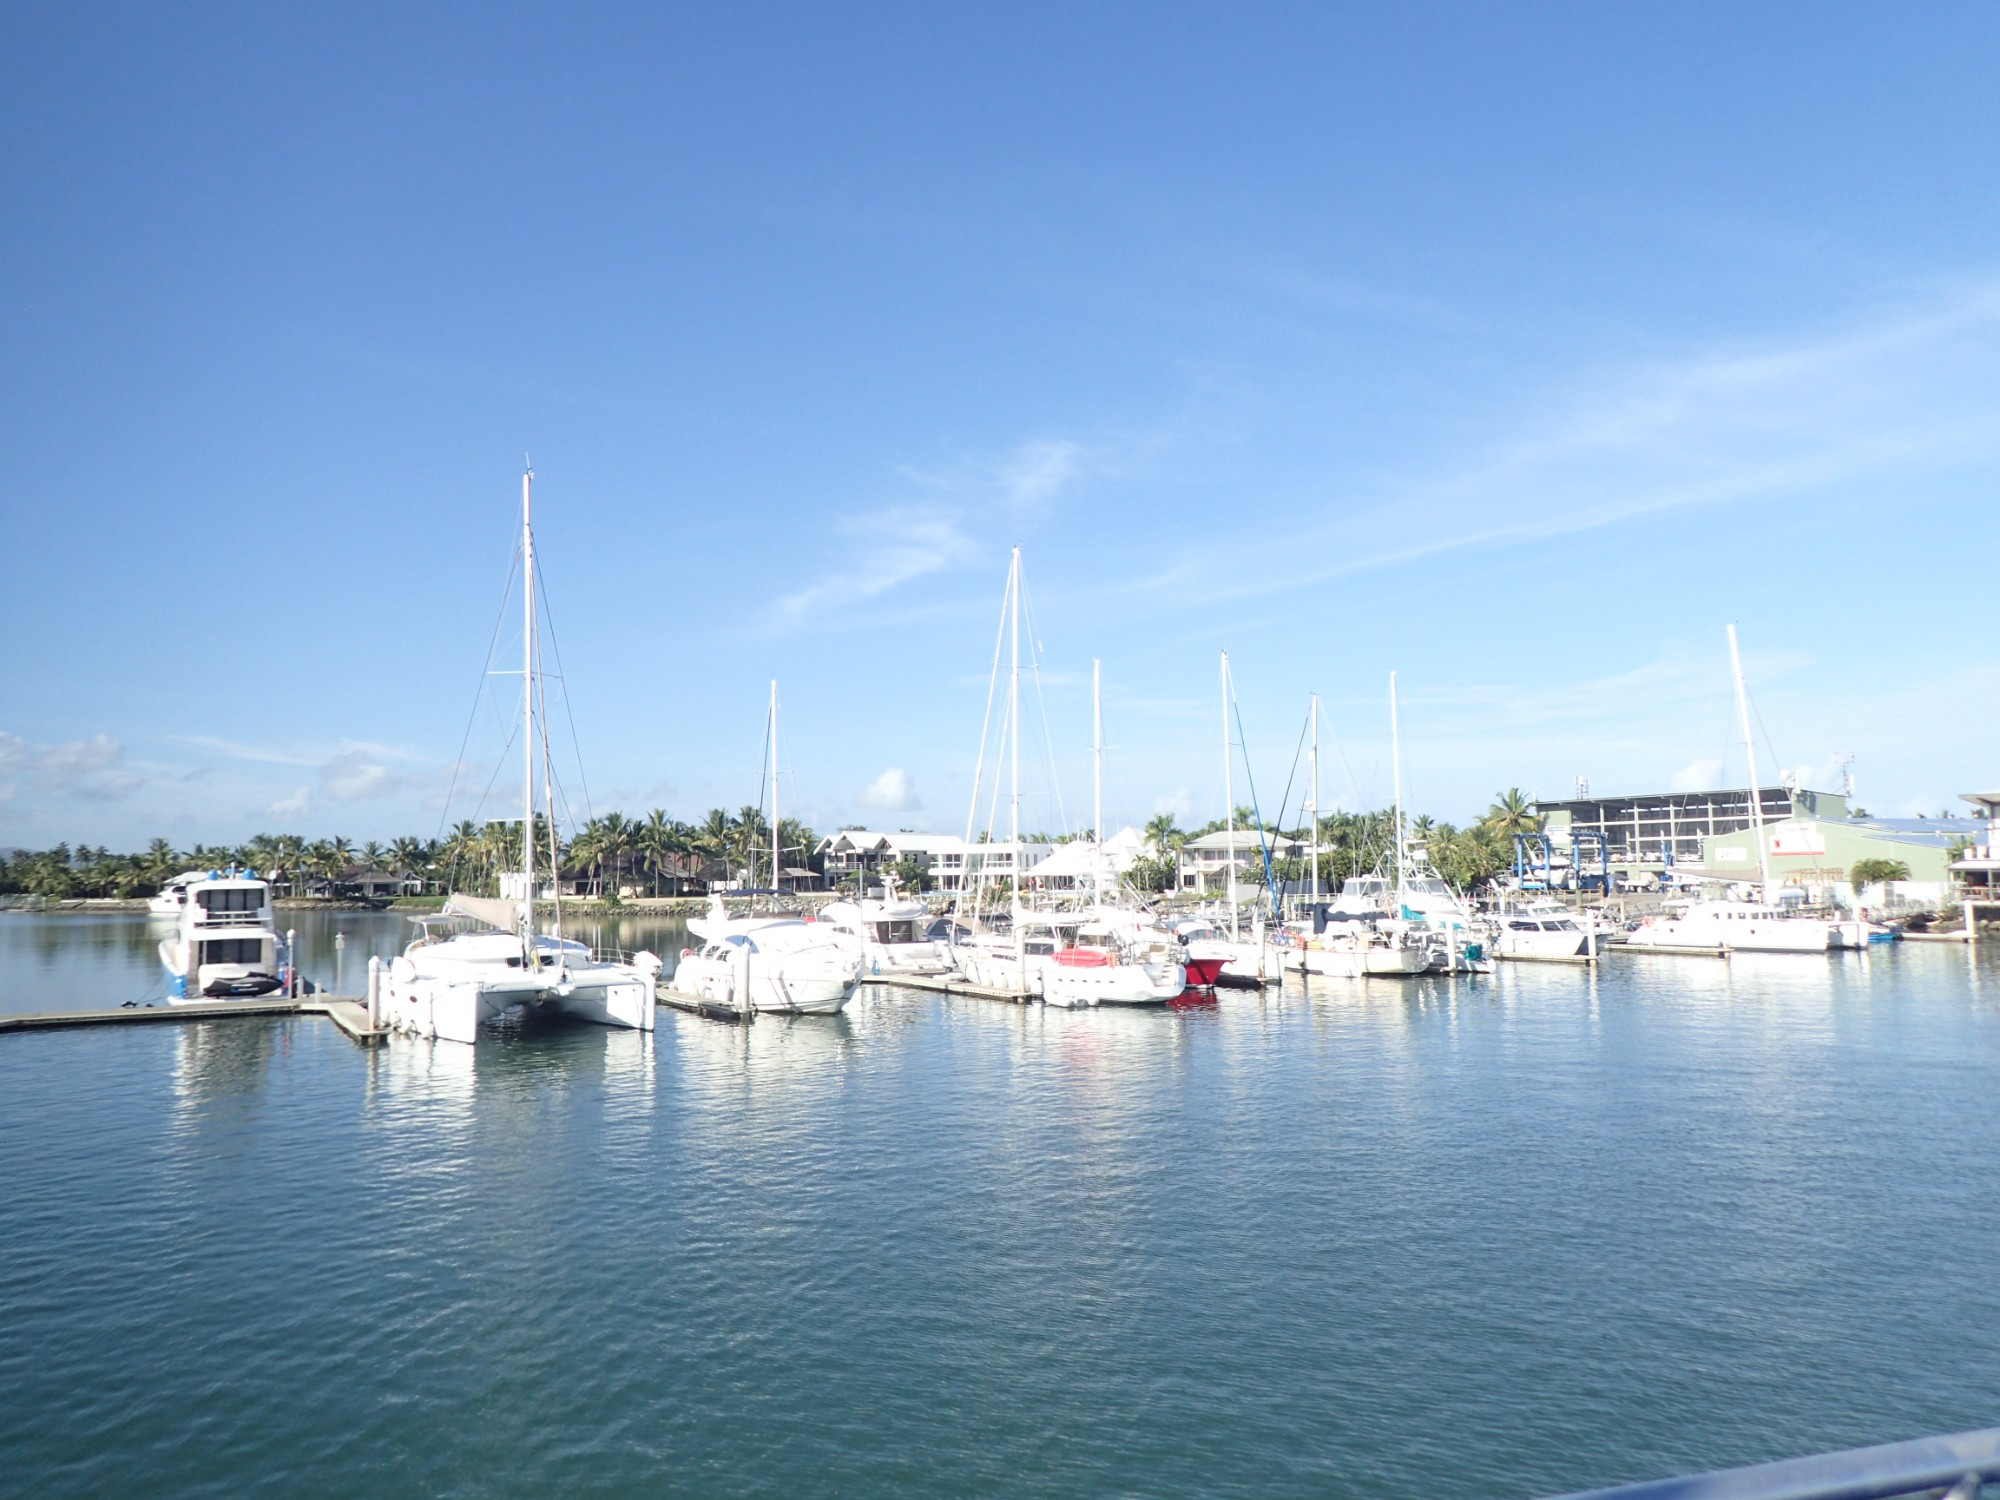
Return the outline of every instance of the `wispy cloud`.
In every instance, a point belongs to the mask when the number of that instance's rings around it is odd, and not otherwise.
[[[1064,439],[1036,439],[1021,444],[998,457],[981,457],[942,470],[904,466],[897,472],[904,482],[925,493],[923,499],[881,505],[840,520],[835,527],[842,555],[826,567],[824,577],[780,601],[780,620],[795,625],[853,601],[876,599],[919,580],[963,566],[992,547],[996,521],[1014,527],[1037,520],[1084,476],[1092,454],[1082,443]]]
[[[79,740],[51,745],[38,744],[0,730],[0,801],[10,800],[25,787],[42,796],[57,796],[89,801],[114,801],[124,798],[144,783],[144,778],[125,767],[125,749],[120,739],[102,732]]]
[[[1717,348],[1593,371],[1564,390],[1545,391],[1520,405],[1512,433],[1451,469],[1386,476],[1356,486],[1297,534],[1286,569],[1218,568],[1213,547],[1127,585],[1141,599],[1201,581],[1211,601],[1275,594],[1471,549],[1516,546],[1683,510],[1789,501],[1864,481],[1900,486],[1927,470],[2000,455],[2000,426],[1991,415],[2000,377],[2000,281],[1988,281],[1789,343]]]
[[[818,582],[781,600],[781,616],[788,622],[802,621],[841,605],[875,598],[903,585],[960,564],[973,549],[958,517],[942,507],[892,506],[849,519],[839,529],[849,542],[847,557]]]

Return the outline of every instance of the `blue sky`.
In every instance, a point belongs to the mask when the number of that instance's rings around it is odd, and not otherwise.
[[[1326,704],[1326,802],[1377,804],[1389,793],[1386,673],[1400,672],[1410,800],[1463,819],[1509,784],[1548,794],[1738,781],[1723,625],[1738,620],[1770,761],[1829,787],[1851,751],[1860,799],[1877,812],[1933,811],[2000,778],[1994,586],[2000,335],[2000,15],[1989,6],[806,7],[114,8],[10,6],[0,226],[0,552],[0,844],[231,840],[261,829],[387,838],[478,809],[449,786],[514,548],[521,455],[534,454],[540,543],[591,809],[701,811],[754,800],[767,680],[782,683],[786,804],[816,823],[962,828],[1009,545],[1022,544],[1045,666],[1025,774],[1033,826],[1088,821],[1089,662],[1104,659],[1109,818],[1220,812],[1217,651],[1231,650],[1259,794],[1278,800],[1312,690]],[[490,712],[460,774],[513,805]]]

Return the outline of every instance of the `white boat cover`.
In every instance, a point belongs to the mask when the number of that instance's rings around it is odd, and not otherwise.
[[[510,899],[481,897],[453,893],[448,896],[442,914],[470,917],[498,930],[510,932],[518,931],[522,919],[521,904]]]

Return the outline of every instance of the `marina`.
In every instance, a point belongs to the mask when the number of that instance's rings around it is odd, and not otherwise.
[[[40,1378],[14,1377],[7,1471],[23,1487],[83,1492],[143,1465],[158,1494],[273,1473],[315,1489],[442,1488],[463,1464],[502,1464],[522,1490],[642,1488],[660,1475],[725,1469],[745,1487],[982,1491],[1308,1494],[1357,1473],[1378,1493],[1429,1494],[1439,1485],[1525,1497],[1980,1425],[2000,1376],[1984,1327],[2000,1316],[2000,1222],[1979,1165],[2000,1148],[2000,946],[1905,943],[1813,961],[1763,953],[1695,965],[1660,956],[1362,982],[1297,977],[1188,1010],[1067,1011],[967,994],[945,979],[863,985],[842,1014],[722,1025],[662,1006],[653,1034],[520,1013],[467,1045],[396,1038],[364,1050],[318,1016],[148,1012],[174,1021],[0,1035],[1,1190],[0,1260],[12,1331],[0,1368],[34,1350]],[[134,993],[156,974],[145,917],[0,914],[0,1003]],[[409,925],[395,914],[352,913],[299,929],[305,965],[332,977],[333,935],[344,933],[348,984]],[[532,1425],[493,1413],[510,1385],[582,1369],[592,1389],[543,1400]],[[676,953],[686,940],[672,924],[630,917],[592,942]],[[1049,1389],[1104,1391],[1048,1441]],[[1950,1219],[1960,1248],[1941,1256],[1915,1201]],[[180,1390],[215,1393],[190,1445]],[[982,1441],[965,1444],[961,1401],[979,1406]],[[1892,1373],[1931,1359],[1921,1391]]]

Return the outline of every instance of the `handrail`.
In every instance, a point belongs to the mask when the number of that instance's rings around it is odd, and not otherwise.
[[[1671,1479],[1647,1481],[1561,1496],[1556,1500],[1888,1500],[1942,1489],[1950,1491],[1946,1500],[1976,1500],[1982,1483],[2000,1479],[2000,1427],[1728,1469]]]

